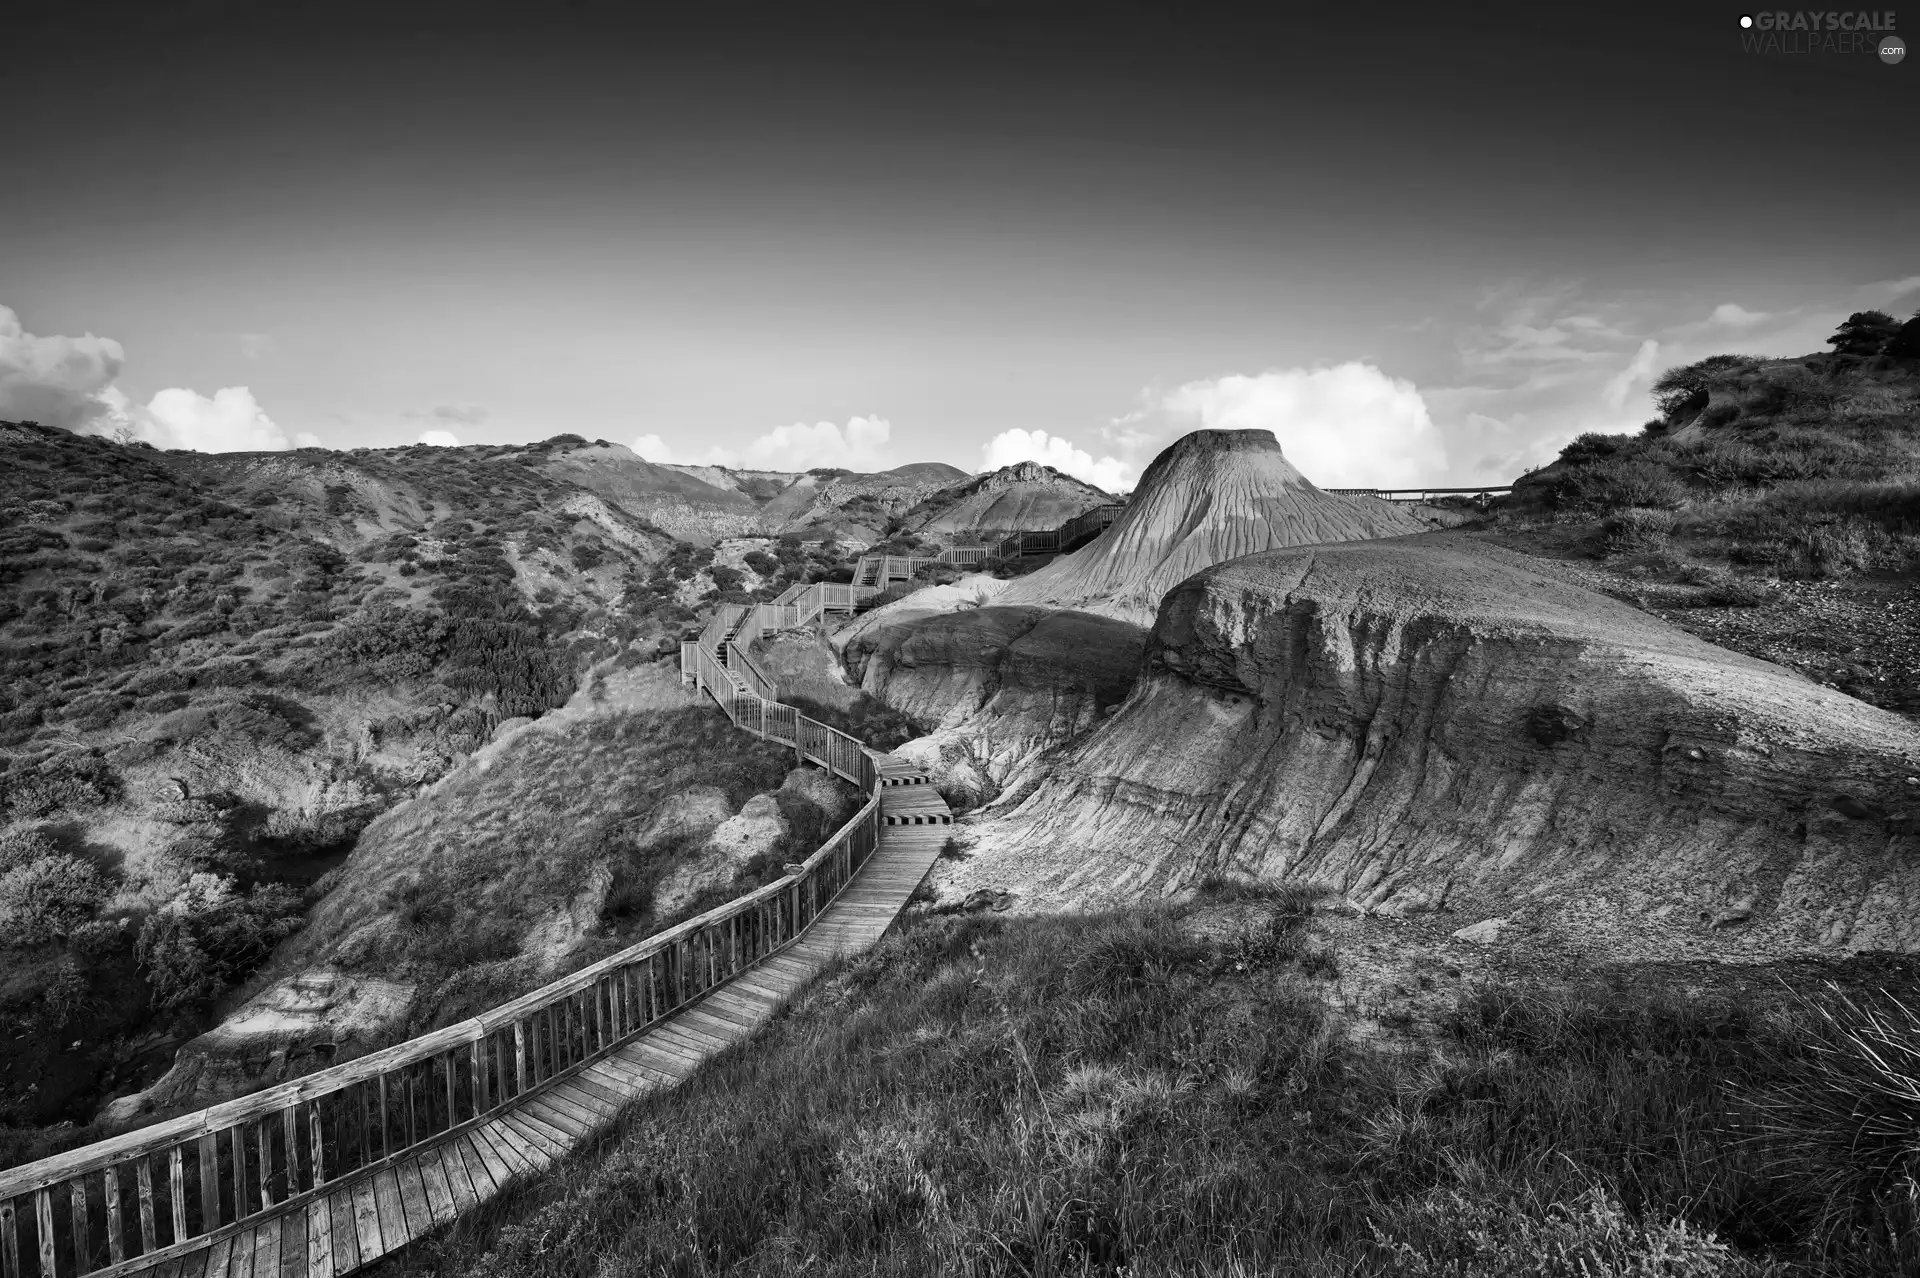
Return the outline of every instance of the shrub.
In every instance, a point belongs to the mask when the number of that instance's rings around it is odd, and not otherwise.
[[[421,677],[432,671],[446,653],[453,626],[441,612],[383,605],[354,614],[339,630],[337,652],[343,660],[390,679]]]
[[[1662,548],[1670,542],[1675,521],[1671,511],[1641,508],[1630,508],[1604,519],[1600,527],[1601,544],[1608,553],[1628,553]]]
[[[0,809],[15,818],[39,818],[61,810],[95,808],[112,801],[118,792],[118,780],[101,759],[82,756],[60,758],[28,771],[14,770],[0,776]]]
[[[92,865],[73,857],[58,853],[37,858],[0,876],[0,918],[6,919],[5,936],[12,945],[36,945],[67,938],[75,929],[93,918],[108,893],[108,886]]]
[[[19,868],[31,862],[58,853],[58,847],[44,832],[30,829],[11,832],[0,836],[0,874]]]
[[[182,893],[150,916],[142,926],[136,945],[136,959],[159,1007],[174,1007],[213,998],[264,960],[278,942],[300,927],[300,893],[284,884],[264,884],[241,896],[231,879],[207,873],[195,873]]]
[[[1758,607],[1771,601],[1773,592],[1762,583],[1746,578],[1730,577],[1710,585],[1702,596],[1703,601],[1711,605],[1733,607]]]

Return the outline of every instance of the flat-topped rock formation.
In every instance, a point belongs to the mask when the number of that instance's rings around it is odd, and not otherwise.
[[[1315,487],[1287,460],[1271,431],[1201,431],[1183,436],[1153,459],[1121,517],[1092,543],[1013,583],[999,602],[1077,608],[1150,625],[1161,597],[1178,582],[1213,564],[1270,549],[1404,535],[1425,531],[1419,520],[1383,501],[1329,494]]]
[[[1064,908],[1179,893],[1215,872],[1330,885],[1358,907],[1390,911],[1453,910],[1463,925],[1498,916],[1640,954],[1752,956],[1920,947],[1920,732],[1911,723],[1769,664],[1708,645],[1626,605],[1548,576],[1548,566],[1446,533],[1421,538],[1265,552],[1214,567],[1180,584],[1160,606],[1140,681],[1111,720],[1019,778],[976,831],[974,855],[947,870],[946,892],[1011,888],[1028,901]]]

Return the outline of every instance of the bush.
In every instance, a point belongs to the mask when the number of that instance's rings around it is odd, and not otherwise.
[[[14,770],[0,776],[0,811],[16,819],[36,819],[59,811],[100,807],[112,801],[119,792],[118,779],[102,760],[88,756],[70,756],[51,761],[34,770]]]
[[[1773,592],[1764,584],[1750,579],[1730,577],[1711,584],[1702,596],[1703,601],[1711,605],[1733,607],[1758,607],[1771,601]]]
[[[1599,529],[1603,547],[1607,552],[1616,554],[1659,549],[1670,543],[1675,521],[1671,511],[1641,508],[1631,508],[1603,520]]]
[[[56,854],[59,848],[45,833],[37,830],[22,830],[0,835],[0,875],[39,859]]]
[[[66,939],[74,930],[92,919],[108,894],[108,886],[93,865],[70,856],[58,853],[37,858],[0,876],[0,918],[5,920],[4,936],[9,944],[36,945]]]
[[[236,892],[233,879],[206,873],[195,873],[184,891],[145,920],[136,943],[136,959],[150,986],[157,1007],[175,1007],[213,998],[263,962],[278,942],[300,928],[300,893],[284,884],[262,884],[243,896]]]

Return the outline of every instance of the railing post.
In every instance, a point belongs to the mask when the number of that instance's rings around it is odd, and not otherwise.
[[[217,1138],[210,1133],[200,1137],[198,1141],[198,1159],[200,1178],[200,1199],[202,1215],[202,1233],[219,1227],[219,1199]]]
[[[141,1233],[141,1253],[153,1251],[158,1247],[157,1232],[150,1160],[148,1155],[141,1155],[136,1163],[136,1187]]]
[[[36,1191],[34,1195],[38,1245],[42,1278],[53,1278],[57,1275],[53,1221],[53,1210],[50,1189],[43,1188]]]
[[[527,1066],[527,1041],[525,1018],[517,1018],[513,1025],[515,1066],[516,1070],[516,1095],[524,1094],[528,1087]]]
[[[111,1164],[106,1168],[103,1188],[107,1215],[108,1242],[110,1263],[118,1264],[125,1259],[124,1224],[119,1189],[118,1164]],[[5,1256],[0,1256],[0,1267],[6,1264]]]

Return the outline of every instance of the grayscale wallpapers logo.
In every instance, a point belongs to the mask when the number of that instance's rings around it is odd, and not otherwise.
[[[1786,55],[1878,53],[1880,60],[1892,66],[1905,58],[1906,44],[1896,33],[1896,12],[1888,11],[1767,11],[1739,17],[1743,50],[1750,53]]]

